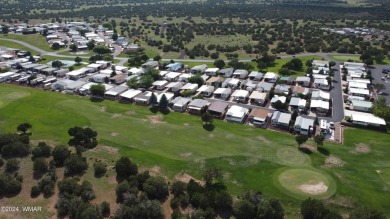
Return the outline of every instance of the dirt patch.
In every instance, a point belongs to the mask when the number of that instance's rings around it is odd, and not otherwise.
[[[215,137],[213,136],[215,135],[210,133],[208,136],[211,138]]]
[[[134,111],[128,111],[124,114],[129,115],[133,115],[138,114]]]
[[[163,120],[163,116],[161,115],[156,115],[152,116],[148,116],[148,118],[152,124],[164,123],[161,121]]]
[[[172,209],[170,206],[170,203],[174,196],[172,195],[174,194],[169,194],[168,198],[165,201],[162,205],[163,207],[165,217],[163,218],[167,219],[171,219],[172,217],[173,210]]]
[[[340,159],[340,158],[334,156],[330,156],[325,159],[325,165],[323,166],[328,167],[343,167],[345,163],[345,162]]]
[[[108,146],[103,145],[99,145],[95,148],[91,150],[99,150],[110,153],[111,154],[118,154],[118,150],[119,152],[118,148],[116,148]]]
[[[354,206],[351,200],[348,198],[340,196],[337,196],[339,197],[335,197],[330,199],[325,200],[325,203],[334,205],[343,207],[348,208],[353,208]]]
[[[183,157],[188,157],[192,156],[192,153],[190,152],[186,152],[188,153],[183,153],[179,155]]]
[[[328,186],[323,183],[325,182],[320,182],[316,184],[303,184],[298,187],[298,189],[305,193],[313,195],[319,195],[324,193],[327,192],[328,188]]]
[[[113,132],[111,134],[112,137],[115,137],[119,135],[119,133]]]
[[[185,123],[182,125],[186,126],[190,126],[190,124],[189,123]]]
[[[258,140],[265,143],[266,144],[270,144],[271,142],[263,136],[258,136],[257,139]]]
[[[156,176],[161,172],[161,168],[158,166],[153,166],[150,170],[149,168],[149,172],[151,176]]]
[[[121,114],[117,113],[113,113],[115,114],[112,114],[111,118],[117,118],[121,116]]]
[[[101,111],[105,112],[107,110],[107,106],[103,106],[99,109],[101,109]]]
[[[187,183],[192,179],[196,182],[200,183],[198,184],[204,185],[205,183],[206,182],[196,179],[190,175],[186,173],[180,173],[175,176],[175,180],[180,181]]]
[[[371,150],[370,146],[366,144],[362,143],[358,143],[360,144],[354,144],[357,146],[351,151],[350,151],[351,153],[356,154],[362,154],[369,153]]]

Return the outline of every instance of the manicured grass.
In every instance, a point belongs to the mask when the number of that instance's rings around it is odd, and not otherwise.
[[[53,51],[50,47],[43,35],[37,34],[31,34],[27,35],[17,34],[8,34],[6,35],[1,35],[0,38],[12,39],[22,41],[37,47],[43,50],[48,51]]]
[[[303,64],[303,70],[301,71],[294,71],[294,72],[293,76],[297,77],[298,76],[304,76],[307,68],[305,64],[307,60],[322,60],[323,58],[319,56],[306,56],[302,57],[296,57],[301,60]],[[294,58],[284,58],[282,59],[276,59],[275,64],[274,66],[267,68],[267,71],[272,72],[278,73],[282,66],[293,59]]]
[[[64,52],[60,52],[57,54],[63,55],[76,56],[74,57],[79,56],[93,56],[91,55],[96,54],[92,51],[85,51],[88,53],[82,53],[78,54],[73,52],[67,51],[62,51]]]
[[[299,213],[298,209],[303,196],[291,192],[295,185],[311,183],[310,179],[323,181],[329,187],[324,196],[313,195],[312,197],[325,198],[330,207],[347,212],[356,207],[364,205],[378,209],[390,216],[388,209],[388,198],[390,194],[387,173],[390,163],[388,159],[390,135],[359,129],[346,129],[344,145],[325,143],[322,151],[328,151],[330,155],[325,155],[315,151],[311,154],[306,154],[299,151],[292,135],[217,120],[213,122],[216,128],[212,131],[205,130],[199,117],[185,114],[173,113],[166,115],[152,113],[147,107],[116,103],[112,101],[92,102],[87,98],[8,85],[0,84],[0,115],[7,115],[0,117],[0,132],[11,131],[21,122],[29,122],[33,125],[31,137],[35,140],[49,139],[59,144],[66,144],[69,138],[67,129],[74,126],[90,126],[98,132],[100,144],[119,149],[111,155],[107,151],[97,150],[92,154],[95,158],[107,159],[114,156],[126,155],[143,168],[159,167],[160,173],[172,180],[177,173],[186,172],[200,180],[204,168],[212,166],[222,169],[227,187],[235,196],[248,189],[263,192],[265,197],[274,197],[281,200],[289,217],[295,218]],[[286,189],[274,181],[285,171],[297,180]],[[340,167],[325,165],[325,160],[330,156],[343,160],[344,165]],[[115,195],[110,185],[103,186],[107,181],[102,179],[97,183],[99,189],[110,188],[110,197]],[[368,148],[364,153],[355,148],[358,144]],[[315,145],[310,139],[307,145]],[[381,176],[376,170],[384,171]],[[92,179],[89,172],[85,177]],[[99,191],[100,195],[105,193]]]
[[[213,68],[215,67],[213,63],[214,62],[180,62],[184,65],[188,65],[188,67],[192,68],[192,67],[205,64],[205,66],[206,64],[208,68]]]
[[[4,35],[0,35],[0,46],[6,47],[9,48],[20,49],[25,51],[29,51],[34,55],[38,54],[38,52],[36,52],[36,51],[22,45],[18,43],[13,42],[4,40],[1,40],[1,37]]]
[[[330,57],[336,60],[340,61],[345,62],[349,60],[351,60],[355,62],[361,62],[360,58],[359,57],[361,56],[357,55],[330,55]]]

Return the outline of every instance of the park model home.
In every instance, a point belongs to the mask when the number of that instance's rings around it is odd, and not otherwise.
[[[186,84],[180,88],[182,95],[184,91],[189,92],[191,92],[191,94],[194,94],[198,88],[198,84],[186,83],[188,84]]]
[[[237,89],[235,88],[239,87],[241,81],[239,79],[233,78],[228,78],[222,83],[222,87],[230,87],[228,88]]]
[[[366,101],[353,100],[351,101],[352,109],[356,111],[370,112],[373,105],[372,102]]]
[[[292,97],[290,100],[289,107],[290,105],[291,109],[298,109],[300,111],[304,111],[306,107],[307,101],[304,99],[302,99],[298,97]]]
[[[157,61],[151,61],[147,62],[143,64],[142,63],[142,68],[146,69],[151,68],[158,68],[159,64]]]
[[[279,76],[273,72],[267,72],[264,76],[264,82],[272,83],[276,83],[277,79],[278,81]]]
[[[229,105],[228,103],[220,101],[216,101],[212,103],[211,103],[207,110],[207,112],[211,114],[213,116],[219,118],[223,118]]]
[[[318,78],[314,80],[314,87],[317,88],[324,90],[329,90],[330,88],[330,84],[329,84],[327,79],[323,78]]]
[[[207,65],[203,64],[204,65],[199,65],[192,68],[191,71],[192,74],[196,74],[198,73],[203,74],[207,68]]]
[[[259,91],[253,91],[249,97],[251,103],[254,104],[261,106],[263,106],[266,101],[267,95],[267,93],[263,93]]]
[[[181,74],[182,73],[170,72],[166,74],[165,73],[164,79],[168,81],[178,81],[179,77]]]
[[[271,120],[271,124],[274,126],[285,128],[287,128],[289,127],[289,123],[291,119],[291,114],[287,113],[283,113],[279,111],[275,111],[273,115]]]
[[[234,105],[230,107],[226,114],[225,120],[232,122],[243,123],[245,120],[249,112],[249,109],[235,105]]]
[[[233,94],[232,93],[233,100],[237,102],[241,102],[243,103],[248,101],[249,93],[249,91],[245,90],[235,90]]]
[[[5,82],[11,80],[11,77],[16,74],[13,72],[7,72],[5,73],[1,73],[0,76],[0,82]]]
[[[144,105],[146,106],[150,104],[150,100],[153,93],[150,91],[146,91],[140,94],[135,97],[134,98],[134,102],[139,105]]]
[[[229,98],[231,94],[231,89],[229,88],[217,88],[219,89],[215,90],[214,95],[215,99],[216,98],[224,99],[225,100]]]
[[[171,71],[175,72],[182,68],[183,65],[180,63],[170,63],[172,64],[168,64],[166,67],[166,70],[169,71]]]
[[[209,97],[212,96],[215,88],[213,86],[203,85],[198,89],[197,88],[197,92],[200,92],[201,95],[205,97]]]
[[[296,83],[301,86],[305,87],[309,87],[310,85],[310,81],[311,83],[310,77],[302,76],[300,76],[296,78]]]
[[[183,83],[181,82],[172,82],[168,84],[164,87],[168,88],[168,91],[174,92],[178,92],[183,85]]]
[[[166,85],[169,83],[168,81],[164,80],[160,80],[153,82],[152,86],[153,85],[155,88],[155,89],[160,90],[164,90]]]
[[[116,100],[118,99],[120,94],[121,94],[127,90],[128,90],[128,88],[124,86],[116,86],[105,92],[104,97],[107,99]]]
[[[371,114],[356,113],[352,113],[350,117],[350,120],[355,124],[365,126],[386,127],[386,123],[384,119],[374,116]]]
[[[206,110],[206,108],[211,104],[207,101],[202,99],[195,99],[191,101],[188,106],[188,113],[192,114],[199,115],[203,114]]]
[[[120,101],[122,102],[131,103],[133,102],[135,97],[138,95],[142,93],[142,91],[138,90],[131,89],[124,92],[125,93],[120,94]]]
[[[218,73],[219,75],[225,77],[225,78],[230,77],[232,77],[234,69],[232,68],[224,68],[226,69],[221,69]]]
[[[256,81],[260,81],[263,77],[263,73],[256,71],[252,71],[248,76],[250,80]]]
[[[208,68],[203,72],[207,75],[210,76],[214,76],[218,75],[219,68]]]
[[[188,105],[191,100],[190,98],[176,97],[175,99],[171,101],[172,109],[176,112],[182,112],[186,111]]]
[[[295,121],[294,127],[294,131],[302,135],[308,135],[312,133],[313,131],[314,125],[314,121],[313,119],[305,118],[301,116],[298,116]]]
[[[103,83],[109,80],[107,75],[105,74],[96,74],[92,76],[91,75],[90,81],[98,83]]]
[[[246,70],[240,69],[238,69],[234,71],[233,76],[234,78],[245,79],[248,75],[248,71]]]
[[[260,127],[265,127],[269,119],[271,113],[266,109],[263,109],[253,108],[248,117],[249,123],[253,124],[254,125]]]

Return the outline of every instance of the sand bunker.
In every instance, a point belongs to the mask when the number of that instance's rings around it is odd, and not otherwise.
[[[117,113],[113,113],[115,114],[112,114],[111,118],[117,118],[121,116],[121,114]]]
[[[303,184],[298,187],[298,189],[305,193],[313,195],[319,195],[324,193],[327,192],[328,188],[328,186],[323,183],[325,182],[320,182],[316,184]]]
[[[343,167],[345,163],[344,161],[343,161],[339,158],[332,156],[325,158],[325,166],[328,167]]]
[[[112,132],[111,135],[113,137],[120,135],[118,134],[120,133]]]

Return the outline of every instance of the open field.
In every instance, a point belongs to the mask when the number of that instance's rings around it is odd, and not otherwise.
[[[46,40],[42,35],[38,34],[31,34],[27,35],[17,34],[10,34],[6,35],[1,35],[0,38],[11,39],[22,41],[35,46],[43,50],[48,51],[53,51],[50,47]]]
[[[299,151],[292,135],[217,120],[213,122],[216,128],[210,132],[204,129],[199,117],[185,114],[173,113],[166,115],[152,113],[147,107],[116,103],[112,101],[92,102],[87,98],[62,94],[15,86],[0,84],[0,132],[13,131],[19,123],[27,121],[33,125],[32,131],[34,140],[51,140],[58,144],[67,144],[68,138],[67,129],[74,126],[90,126],[98,132],[100,146],[86,154],[87,157],[110,160],[121,155],[128,156],[143,168],[150,168],[172,180],[179,173],[185,172],[200,180],[202,171],[207,167],[214,166],[222,169],[227,187],[235,196],[248,189],[264,192],[264,197],[274,197],[280,199],[285,207],[288,218],[297,218],[301,200],[307,197],[322,198],[332,208],[346,212],[357,206],[366,205],[382,211],[390,216],[388,198],[390,194],[389,173],[390,161],[388,161],[390,135],[359,129],[346,129],[344,145],[325,143],[323,150],[330,153],[319,153],[311,140],[305,146],[312,149],[313,153],[307,154]],[[109,178],[104,177],[94,182],[98,201],[115,197],[114,184],[110,184],[112,174],[109,172]],[[0,200],[1,205],[17,203],[22,198],[18,196]],[[92,181],[93,177],[89,171],[84,177]],[[292,183],[285,183],[290,177]]]

